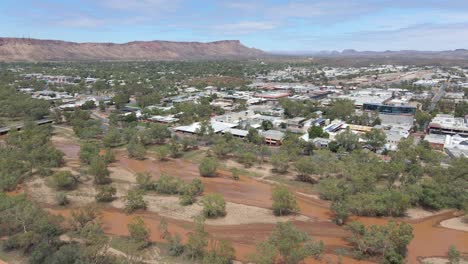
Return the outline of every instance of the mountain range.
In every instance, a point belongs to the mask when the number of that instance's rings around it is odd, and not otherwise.
[[[266,58],[281,59],[312,59],[320,63],[343,65],[356,65],[373,63],[420,64],[451,64],[468,65],[468,50],[462,49],[443,51],[420,51],[412,50],[390,51],[358,51],[351,49],[341,51],[329,51],[307,52],[296,51],[284,52],[265,52],[261,50],[247,47],[238,40],[225,40],[210,42],[184,42],[162,41],[137,41],[120,44],[112,43],[80,43],[57,40],[45,40],[25,38],[0,38],[0,62],[31,62],[54,61],[109,61],[120,60],[124,61],[141,60],[155,61],[160,60],[196,60]]]
[[[44,61],[60,61],[131,60],[186,60],[209,59],[246,58],[263,56],[265,53],[260,50],[246,47],[237,40],[225,40],[205,43],[199,42],[144,41],[137,41],[120,44],[112,43],[80,43],[55,40],[44,40],[24,38],[0,38],[0,61],[9,62],[16,62],[23,61],[27,62]]]

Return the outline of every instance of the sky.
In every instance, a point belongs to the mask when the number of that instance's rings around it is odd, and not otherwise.
[[[44,39],[55,39],[78,42],[109,42],[122,43],[139,40],[199,41],[204,42],[231,39],[239,40],[247,46],[269,51],[284,51],[295,52],[350,49],[382,51],[387,50],[446,50],[462,48],[468,48],[468,0],[290,0],[238,0],[234,1],[220,0],[24,0],[0,0],[0,37],[26,37]]]

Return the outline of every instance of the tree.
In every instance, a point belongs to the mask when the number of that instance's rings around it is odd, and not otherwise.
[[[330,208],[331,210],[334,214],[334,220],[337,225],[343,225],[346,221],[349,215],[349,209],[347,204],[346,201],[342,201],[336,200],[338,201],[333,201]]]
[[[371,131],[365,133],[364,137],[367,141],[367,143],[371,146],[373,150],[376,150],[382,147],[383,147],[386,142],[386,136],[384,132],[380,129],[378,129],[372,128]]]
[[[136,182],[139,188],[146,191],[151,190],[155,188],[155,184],[152,180],[152,178],[149,172],[141,172],[136,174]]]
[[[124,143],[122,135],[120,131],[116,128],[110,128],[106,134],[104,136],[103,141],[102,139],[104,146],[105,146],[109,148],[114,147],[116,147],[123,144]]]
[[[461,259],[461,255],[460,253],[454,245],[451,245],[448,250],[448,252],[449,264],[459,264]]]
[[[413,238],[413,229],[411,225],[403,222],[402,223],[398,223],[391,221],[386,225],[379,226],[373,225],[367,227],[363,224],[359,222],[353,222],[347,225],[352,234],[349,240],[353,246],[356,254],[360,257],[376,257],[381,260],[386,259],[400,259],[402,260],[405,255],[407,250],[407,246]]]
[[[182,240],[180,235],[178,234],[173,235],[175,236],[169,235],[167,241],[168,239],[169,247],[168,252],[170,256],[174,256],[176,257],[182,255],[185,250],[185,246],[182,244]]]
[[[318,137],[325,138],[329,138],[329,134],[326,132],[324,132],[322,127],[320,126],[312,126],[308,129],[309,139],[313,139]]]
[[[71,215],[72,219],[71,222],[75,229],[75,230],[79,231],[87,225],[87,224],[95,222],[99,218],[100,214],[99,210],[93,205],[88,205],[86,206],[78,209],[72,210]]]
[[[327,116],[331,119],[339,119],[346,120],[355,112],[355,108],[354,103],[352,100],[344,99],[338,99],[332,102],[333,105],[329,108],[327,112]]]
[[[188,250],[188,254],[191,258],[192,262],[193,261],[197,258],[198,258],[202,257],[205,251],[205,248],[208,244],[208,238],[209,234],[205,231],[204,222],[204,218],[201,216],[199,216],[195,218],[195,230],[188,234],[188,242],[186,246],[187,250]]]
[[[77,184],[77,180],[70,171],[59,171],[50,176],[50,184],[59,190],[71,190],[75,188]]]
[[[79,157],[81,161],[82,162],[86,164],[90,164],[93,159],[97,156],[99,155],[99,151],[100,151],[99,147],[96,143],[92,142],[86,142],[80,145],[80,150]]]
[[[272,164],[274,170],[279,173],[286,173],[289,167],[289,158],[287,154],[283,152],[279,152],[274,154],[273,154],[270,159],[270,163]]]
[[[140,160],[146,159],[145,158],[146,154],[146,150],[144,146],[137,138],[133,138],[129,143],[127,146],[127,148],[128,154],[130,158],[134,158]]]
[[[266,241],[258,245],[257,246],[257,252],[253,257],[253,261],[259,264],[276,263],[276,261],[280,260],[284,263],[289,264],[298,264],[306,258],[309,257],[319,258],[323,251],[324,245],[322,241],[316,242],[306,233],[299,231],[290,221],[285,223],[278,223],[274,231],[270,235]]]
[[[346,129],[345,131],[337,135],[336,135],[335,139],[339,146],[350,152],[359,147],[359,136],[353,133],[350,129]]]
[[[199,179],[195,179],[189,184],[187,184],[182,187],[180,199],[180,204],[186,206],[184,205],[189,205],[194,203],[196,199],[196,196],[200,195],[203,193],[204,187],[202,183]]]
[[[454,113],[455,117],[466,117],[464,116],[468,115],[468,102],[464,101],[462,101],[457,104],[456,104]]]
[[[218,193],[213,193],[207,195],[203,197],[202,201],[203,207],[203,213],[205,217],[210,218],[214,218],[221,217],[226,215],[226,204],[222,195]]]
[[[130,238],[133,242],[137,244],[139,249],[146,248],[150,243],[149,237],[150,235],[149,229],[146,226],[142,218],[140,217],[136,217],[132,219],[132,221],[126,226],[128,226],[128,230],[130,234]]]
[[[264,140],[263,138],[255,128],[250,128],[246,137],[247,141],[252,143],[256,145],[258,145],[262,144]]]
[[[180,193],[182,188],[184,184],[180,179],[172,176],[162,174],[160,177],[154,184],[155,191],[161,194],[166,194],[171,195]]]
[[[103,157],[99,156],[96,156],[91,162],[89,170],[89,173],[94,176],[94,183],[98,185],[108,184],[111,180],[109,176],[111,174],[110,173],[107,167],[107,164]]]
[[[222,240],[220,241],[212,241],[210,244],[210,250],[204,255],[202,263],[205,264],[230,264],[234,258],[235,256],[235,251],[230,242],[226,240]]]
[[[272,192],[273,208],[273,213],[277,216],[281,216],[296,213],[300,210],[297,204],[296,199],[293,193],[289,191],[289,189],[285,186],[275,186]]]
[[[170,152],[169,148],[166,146],[161,146],[157,148],[156,149],[155,151],[160,161],[164,161],[168,159],[167,158]]]
[[[128,214],[134,211],[140,209],[144,209],[144,211],[147,207],[147,204],[143,197],[143,192],[140,190],[135,190],[129,190],[126,197],[125,198],[125,210]]]
[[[114,200],[116,192],[116,188],[110,185],[104,185],[98,187],[98,191],[95,197],[95,200],[98,202],[110,202]]]
[[[215,158],[211,157],[205,157],[201,162],[199,166],[199,172],[201,176],[208,177],[212,177],[216,175],[216,171],[218,166],[218,162]]]
[[[262,129],[265,131],[273,129],[273,123],[271,121],[267,120],[263,120],[261,124]]]
[[[309,182],[313,183],[314,181],[310,176],[310,175],[318,172],[318,164],[310,157],[301,157],[299,160],[294,163],[295,168],[298,173],[298,178],[300,181]]]

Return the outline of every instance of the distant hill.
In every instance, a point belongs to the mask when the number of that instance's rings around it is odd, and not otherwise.
[[[286,56],[306,57],[319,63],[342,66],[361,66],[368,65],[373,63],[378,64],[404,64],[408,65],[412,64],[417,65],[453,65],[468,66],[468,50],[464,49],[449,50],[443,51],[422,51],[412,50],[390,51],[358,51],[351,49],[347,49],[340,52],[338,51],[307,51],[290,53],[292,52],[275,52],[277,56],[281,55]]]
[[[16,62],[23,61],[27,62],[46,61],[84,61],[107,60],[194,60],[207,59],[242,58],[261,57],[265,55],[263,51],[242,45],[239,40],[227,40],[203,43],[199,42],[144,41],[138,41],[121,44],[109,43],[79,43],[54,40],[45,40],[22,38],[0,38],[0,61],[9,62]]]

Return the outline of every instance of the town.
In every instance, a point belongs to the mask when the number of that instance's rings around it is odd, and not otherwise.
[[[468,221],[467,195],[468,135],[468,67],[372,64],[365,67],[337,67],[300,59],[254,59],[249,60],[11,63],[0,64],[0,197],[0,259],[13,263],[66,263],[65,258],[78,259],[86,263],[196,263],[217,264],[240,263],[444,263],[466,257]],[[442,242],[427,244],[428,237]]]

